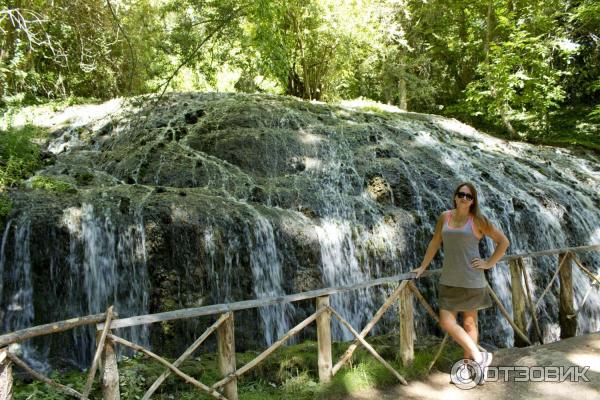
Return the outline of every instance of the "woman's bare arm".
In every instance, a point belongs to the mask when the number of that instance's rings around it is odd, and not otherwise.
[[[445,213],[441,213],[437,220],[435,229],[433,237],[430,242],[426,251],[426,253],[421,263],[420,267],[412,271],[416,273],[416,278],[419,278],[422,273],[426,270],[428,266],[435,256],[437,252],[440,248],[442,243],[442,234],[441,234],[444,222],[445,217]]]
[[[475,259],[472,264],[473,268],[489,269],[493,267],[504,255],[510,244],[508,239],[501,230],[492,224],[483,224],[476,220],[477,226],[482,233],[492,239],[495,243],[495,249],[491,257],[487,260]]]

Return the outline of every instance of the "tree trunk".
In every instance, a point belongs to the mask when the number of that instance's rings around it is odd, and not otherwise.
[[[495,23],[495,13],[493,4],[493,0],[489,0],[487,8],[486,21],[486,35],[485,39],[484,48],[485,59],[487,60],[490,50],[490,46],[492,42],[494,37]]]
[[[456,68],[458,77],[457,80],[457,85],[460,91],[464,90],[471,81],[473,76],[473,68],[475,67],[468,62],[461,62]],[[469,42],[468,31],[467,27],[468,21],[465,11],[465,9],[461,7],[459,11],[458,26],[458,31],[460,44],[463,45],[467,44]]]
[[[399,106],[400,109],[407,111],[407,88],[406,81],[402,76],[399,80],[398,84]]]

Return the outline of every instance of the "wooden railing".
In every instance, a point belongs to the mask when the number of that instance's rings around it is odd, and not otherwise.
[[[34,378],[53,386],[70,396],[80,399],[88,399],[100,365],[100,383],[104,400],[120,399],[118,366],[115,345],[121,345],[145,354],[163,365],[166,369],[148,389],[143,398],[149,399],[170,374],[175,374],[188,383],[215,398],[223,400],[238,400],[237,379],[255,367],[292,337],[312,323],[316,321],[318,348],[318,374],[321,382],[328,382],[352,356],[357,347],[362,346],[392,373],[403,385],[407,381],[364,339],[394,302],[399,301],[400,337],[399,355],[403,365],[410,365],[414,358],[413,340],[414,336],[413,298],[417,300],[434,320],[439,323],[438,316],[413,282],[415,275],[411,272],[346,286],[332,287],[285,296],[260,299],[123,318],[119,319],[111,306],[105,313],[77,318],[29,328],[5,334],[0,336],[0,400],[12,399],[12,364],[17,365]],[[594,286],[600,284],[600,278],[583,265],[576,257],[576,253],[600,250],[600,245],[593,245],[506,256],[501,260],[509,262],[511,277],[513,318],[508,312],[488,283],[490,294],[502,314],[514,329],[516,346],[531,345],[531,341],[527,335],[529,328],[526,324],[526,309],[531,315],[535,333],[535,341],[542,343],[543,338],[536,316],[536,310],[558,276],[560,283],[560,296],[559,322],[562,338],[574,336],[577,328],[577,315]],[[97,346],[84,388],[82,393],[58,383],[35,371],[16,355],[8,351],[8,345],[35,337],[64,331],[89,324],[97,324]],[[293,302],[315,298],[315,312],[290,330],[254,359],[240,368],[236,368],[234,328],[234,312],[259,307]],[[171,363],[148,349],[112,334],[113,329],[208,315],[219,315],[218,319],[175,361]],[[386,284],[398,285],[361,332],[357,332],[330,304],[329,295]],[[202,343],[215,332],[217,336],[219,367],[222,379],[210,386],[201,382],[179,369],[180,365],[199,348]],[[558,267],[548,285],[534,303],[524,266],[523,258],[559,254]],[[350,331],[355,339],[334,366],[332,357],[331,320],[332,316]],[[572,272],[573,264],[583,271],[592,281],[592,285],[584,297],[577,310],[573,310],[573,295]],[[428,369],[433,367],[448,340],[447,333]],[[441,271],[436,270],[424,272],[423,277],[431,276]]]

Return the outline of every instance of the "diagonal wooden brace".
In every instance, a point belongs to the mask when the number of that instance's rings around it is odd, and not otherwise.
[[[313,314],[297,325],[289,331],[283,337],[273,344],[259,355],[256,358],[219,381],[212,385],[212,389],[216,389],[223,386],[233,379],[237,378],[244,374],[256,366],[287,341],[291,337],[295,335],[311,323],[316,320],[317,317],[329,309],[326,307],[322,307]]]
[[[116,343],[121,344],[143,353],[154,359],[168,368],[177,375],[187,382],[207,393],[213,397],[220,400],[228,400],[216,390],[198,381],[192,377],[186,374],[161,357],[143,347],[119,337],[110,334],[106,336]]]
[[[173,366],[178,367],[197,350],[197,349],[212,333],[216,331],[219,326],[230,316],[231,312],[229,312],[224,314],[200,336],[177,360],[173,362]],[[143,396],[142,400],[148,400],[172,372],[168,369],[161,374]]]
[[[370,353],[404,385],[407,385],[407,381],[388,363],[387,363],[365,339],[361,337],[359,333],[338,313],[332,308],[328,307],[330,311],[360,342]]]
[[[370,322],[364,327],[359,336],[364,339],[387,310],[394,302],[401,292],[411,281],[404,280],[392,294],[388,298],[376,313]],[[361,340],[357,338],[348,349],[332,369],[332,375],[335,375],[340,369],[351,357]]]

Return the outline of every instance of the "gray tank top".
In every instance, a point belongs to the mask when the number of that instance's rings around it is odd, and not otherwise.
[[[484,288],[487,284],[483,270],[471,267],[471,261],[475,258],[480,258],[479,249],[479,238],[475,236],[473,223],[473,216],[469,216],[466,224],[460,228],[454,228],[449,226],[449,222],[453,213],[448,211],[442,230],[442,236],[444,255],[443,266],[439,283],[450,286],[469,288]]]

